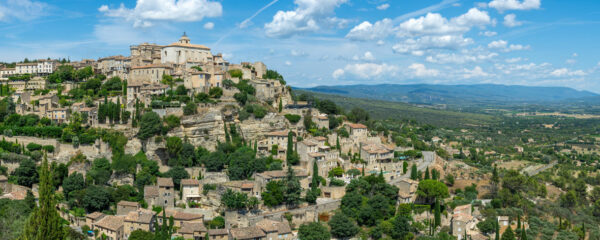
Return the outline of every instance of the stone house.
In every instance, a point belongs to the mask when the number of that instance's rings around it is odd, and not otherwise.
[[[268,150],[271,150],[273,145],[277,145],[278,147],[278,151],[283,153],[284,155],[287,148],[288,140],[288,132],[286,131],[279,131],[277,132],[272,132],[265,134]]]
[[[99,59],[97,63],[97,69],[108,78],[116,77],[120,77],[122,79],[128,79],[128,74],[131,68],[131,57],[126,57],[119,55],[117,56],[112,56]]]
[[[470,204],[465,204],[467,205],[456,206],[453,210],[453,214],[463,214],[472,215],[472,205]]]
[[[362,138],[366,138],[368,134],[368,130],[366,126],[362,124],[349,123],[345,125],[351,137],[360,139]]]
[[[116,216],[108,215],[93,224],[94,228],[92,229],[98,230],[98,236],[105,235],[107,240],[124,240],[124,220],[125,216]]]
[[[64,123],[68,121],[70,114],[67,108],[53,108],[46,111],[46,117],[53,121],[53,122],[60,123]]]
[[[186,202],[191,201],[195,201],[200,200],[201,197],[200,192],[200,184],[199,180],[193,179],[182,179],[181,182],[182,199]]]
[[[228,236],[229,234],[227,229],[210,229],[208,230],[209,240],[228,240]]]
[[[418,186],[418,182],[414,180],[410,179],[406,178],[408,179],[403,179],[399,181],[396,185],[399,189],[399,199],[400,203],[413,203],[416,199],[416,191]]]
[[[140,207],[139,203],[135,202],[125,201],[123,200],[117,203],[117,214],[115,215],[126,215],[130,212],[132,212],[138,210]]]
[[[165,217],[166,215],[167,219],[171,217],[172,216],[174,220],[174,226],[180,228],[185,223],[203,223],[203,218],[204,216],[202,214],[192,213],[183,212],[175,209],[167,209],[165,212]],[[157,216],[160,224],[161,222],[161,225],[163,220],[162,217],[162,213]]]
[[[452,235],[457,237],[457,239],[463,239],[465,235],[467,235],[469,229],[473,229],[475,225],[475,223],[474,219],[471,215],[464,213],[459,213],[453,215],[451,222]]]
[[[6,192],[8,189],[8,180],[6,176],[2,175],[0,175],[0,190],[1,188],[3,192]]]
[[[266,239],[266,235],[261,228],[260,228],[256,226],[251,226],[253,227],[236,228],[230,229],[229,233],[230,239],[243,240],[259,240]]]
[[[94,223],[100,220],[105,216],[103,213],[99,212],[92,212],[94,213],[87,214],[86,217],[86,225],[90,227],[93,231],[94,227]]]
[[[283,180],[287,174],[287,170],[276,170],[272,171],[266,171],[262,173],[255,173],[253,177],[254,177],[256,183],[258,188],[257,192],[260,194],[261,192],[265,191],[267,183],[271,181],[276,181]],[[302,188],[304,189],[308,188],[310,183],[307,172],[302,169],[294,169],[295,176],[299,179]]]
[[[320,129],[324,128],[329,129],[329,119],[327,115],[325,114],[316,114],[312,116],[312,120],[317,126]]]
[[[163,75],[173,75],[173,69],[171,66],[162,64],[150,64],[144,66],[132,67],[130,73],[129,71],[129,76],[128,81],[146,83],[153,84],[157,84],[161,83]]]
[[[156,215],[153,211],[145,209],[137,209],[139,210],[128,212],[124,219],[124,239],[128,239],[132,231],[138,230],[142,230],[152,232],[154,231],[154,224]]]
[[[289,223],[286,221],[281,222],[267,219],[264,219],[256,223],[256,227],[260,228],[264,232],[266,236],[265,238],[270,240],[277,239],[289,240],[293,239],[293,235]]]
[[[244,193],[250,197],[260,197],[261,191],[260,185],[256,184],[254,183],[256,182],[241,180],[239,181],[231,181],[223,183],[222,186],[231,190]]]
[[[175,201],[174,197],[175,197],[174,185],[171,178],[157,178],[157,185],[153,186],[144,186],[144,198],[146,202],[147,202],[149,206],[154,206],[173,207]]]
[[[183,237],[185,239],[199,239],[204,240],[207,230],[203,223],[201,222],[184,222],[174,235]]]
[[[345,190],[345,186],[322,186],[321,189],[321,197],[335,199],[340,199],[344,196],[346,192]]]

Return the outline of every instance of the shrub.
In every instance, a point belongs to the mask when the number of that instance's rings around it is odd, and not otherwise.
[[[32,142],[32,143],[27,144],[26,148],[30,151],[34,151],[43,149],[42,148],[42,145],[38,144]]]
[[[218,87],[214,87],[209,90],[209,95],[214,98],[219,98],[223,95],[223,91],[222,88]]]
[[[301,118],[301,116],[300,115],[292,114],[285,114],[285,118],[291,123],[295,124],[298,123]]]

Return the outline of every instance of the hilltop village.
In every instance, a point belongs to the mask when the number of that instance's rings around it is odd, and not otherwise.
[[[130,47],[130,56],[113,56],[78,61],[58,60],[30,60],[2,66],[0,70],[0,117],[4,120],[1,126],[0,179],[1,198],[17,201],[41,201],[37,167],[47,159],[52,172],[57,211],[74,232],[91,239],[148,239],[166,232],[176,239],[330,239],[367,238],[412,239],[418,236],[438,236],[442,239],[488,239],[494,231],[498,235],[521,234],[530,226],[525,220],[510,214],[487,217],[482,212],[492,199],[480,199],[474,185],[448,191],[455,181],[478,179],[467,166],[448,161],[447,156],[478,155],[478,151],[465,153],[457,144],[437,136],[424,141],[415,137],[367,126],[368,115],[360,108],[343,114],[334,103],[296,94],[279,73],[260,62],[229,63],[221,54],[213,54],[208,46],[194,44],[184,33],[179,40],[167,45],[144,43]],[[497,188],[498,181],[488,181],[487,188]],[[461,199],[445,203],[444,199]]]

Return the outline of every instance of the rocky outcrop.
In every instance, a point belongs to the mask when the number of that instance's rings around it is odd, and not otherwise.
[[[261,119],[257,119],[251,118],[238,124],[245,139],[262,139],[266,133],[277,131],[282,131],[286,130],[290,128],[287,119],[283,116],[279,115],[275,113],[268,113],[265,117]]]
[[[222,114],[219,108],[210,108],[209,110],[202,114],[191,116],[185,116],[181,119],[181,127],[173,130],[168,134],[171,136],[177,136],[181,138],[187,137],[190,142],[195,146],[200,145],[210,150],[216,150],[217,141],[224,141],[225,137],[224,131]]]

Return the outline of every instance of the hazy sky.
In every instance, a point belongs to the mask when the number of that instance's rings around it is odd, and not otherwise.
[[[146,42],[168,44],[177,41],[185,30],[193,43],[208,45],[214,53],[221,52],[230,62],[249,61],[261,61],[283,74],[291,85],[303,87],[340,84],[412,83],[468,84],[475,83],[489,83],[554,86],[564,86],[600,92],[600,47],[600,1],[552,0],[489,0],[485,1],[425,0],[219,0],[56,0],[46,1],[24,0],[0,0],[0,61],[17,61],[26,58],[68,58],[75,60],[121,54],[128,55],[130,45]]]

